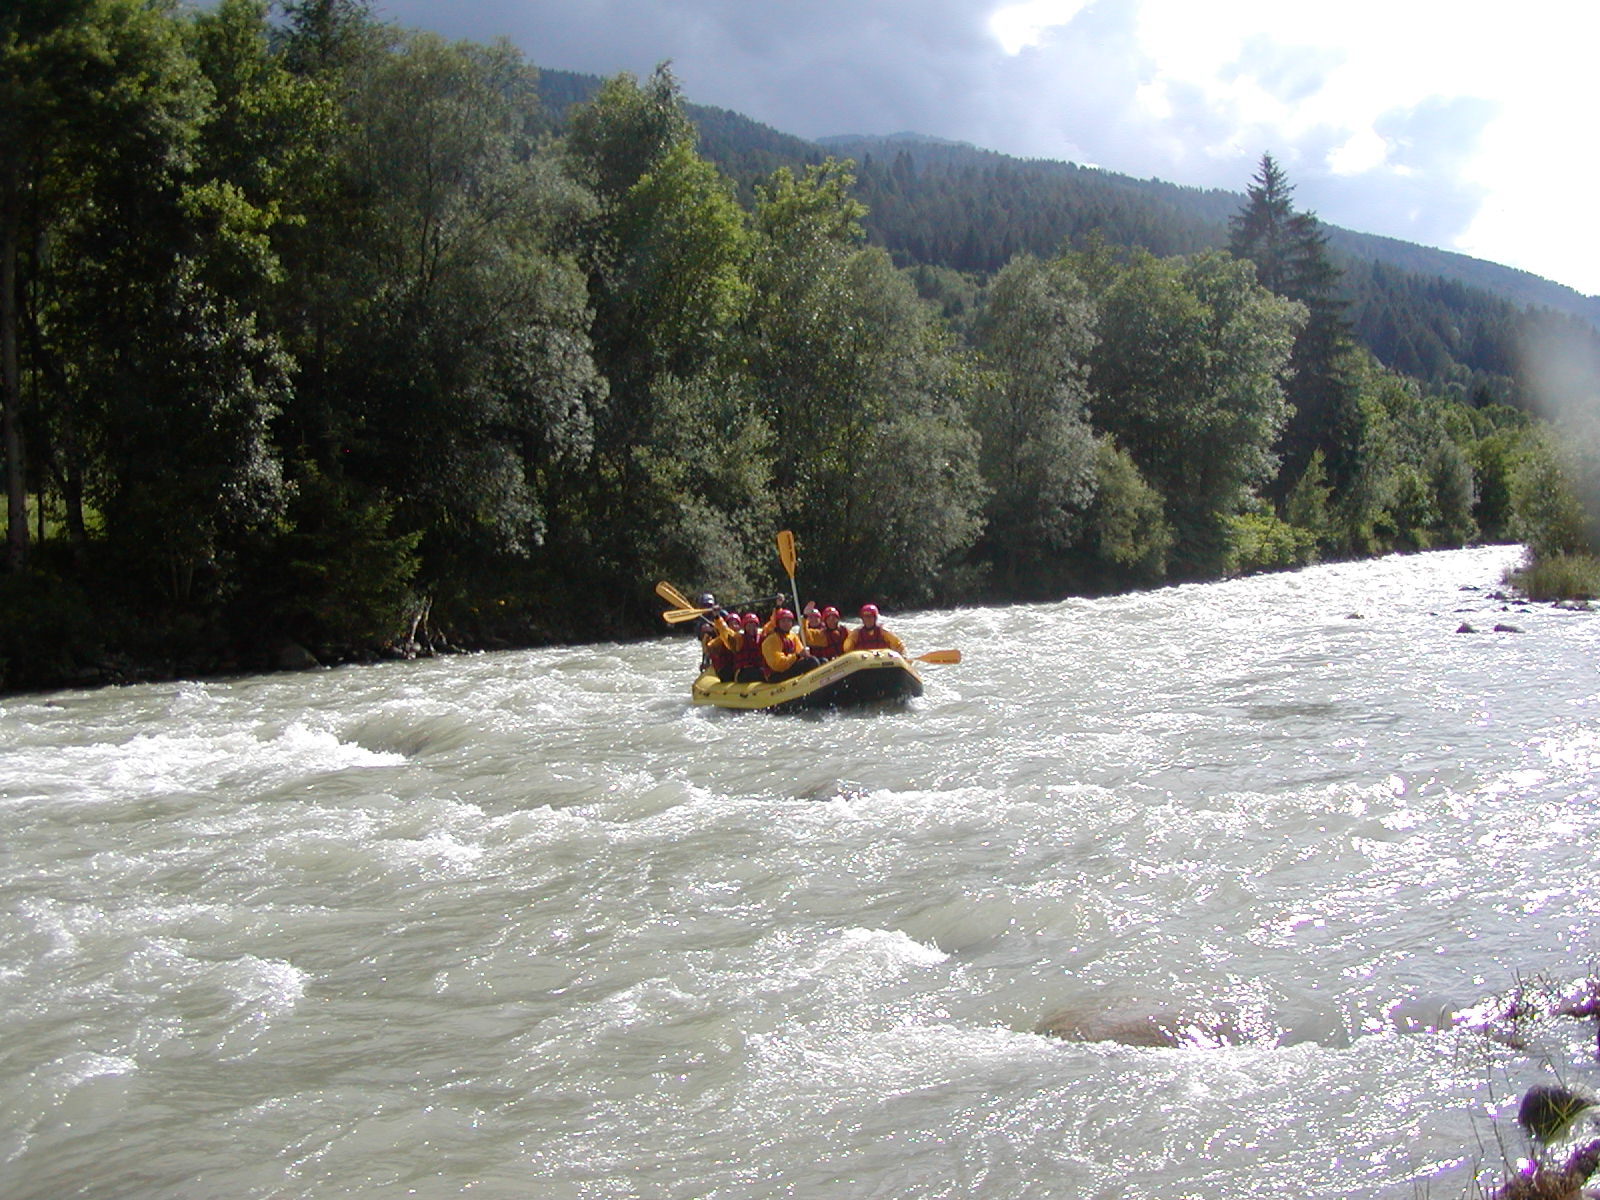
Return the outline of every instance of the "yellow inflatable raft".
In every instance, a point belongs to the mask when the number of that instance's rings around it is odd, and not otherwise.
[[[922,695],[922,679],[910,661],[891,650],[857,650],[827,662],[815,670],[778,683],[729,683],[720,681],[714,672],[704,672],[691,687],[693,704],[735,709],[780,709],[789,710],[846,706],[884,700],[899,700]]]

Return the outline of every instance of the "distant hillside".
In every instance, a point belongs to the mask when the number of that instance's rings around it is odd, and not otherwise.
[[[920,134],[832,137],[811,141],[785,134],[729,110],[685,104],[700,133],[700,150],[733,178],[744,198],[778,166],[798,168],[829,156],[854,159],[869,238],[889,251],[900,265],[944,269],[982,278],[1021,252],[1047,256],[1096,236],[1112,245],[1141,247],[1161,257],[1226,246],[1229,219],[1244,204],[1244,192],[1193,188],[1059,161],[1024,159]],[[1532,274],[1456,253],[1326,225],[1331,254],[1343,269],[1350,321],[1358,339],[1388,366],[1462,398],[1521,402],[1514,379],[1517,348],[1529,323],[1580,319],[1591,334],[1600,327],[1600,300]],[[541,91],[557,126],[570,105],[589,99],[601,83],[598,77],[542,70]]]
[[[1227,220],[1244,203],[1244,192],[1186,187],[1153,179],[1143,180],[1070,163],[1017,158],[963,144],[909,135],[885,137],[831,137],[816,143],[835,156],[876,163],[907,155],[918,170],[959,175],[971,181],[997,180],[1027,190],[1055,191],[1073,216],[1056,215],[1057,229],[1086,225],[1086,217],[1109,216],[1130,220],[1135,210],[1144,209],[1141,220],[1162,242],[1191,242],[1184,251],[1225,244]],[[1455,281],[1495,294],[1522,306],[1541,306],[1582,317],[1600,326],[1600,299],[1523,271],[1452,252],[1325,224],[1331,248],[1340,259],[1374,261],[1414,274]],[[985,216],[1015,220],[1026,204],[997,203]],[[1073,204],[1074,193],[1089,193],[1080,204]],[[1143,242],[1153,253],[1167,250]]]
[[[1462,254],[1409,243],[1391,238],[1327,226],[1331,247],[1348,258],[1374,261],[1418,275],[1435,276],[1493,293],[1524,306],[1541,306],[1578,316],[1600,327],[1600,299],[1528,272]]]

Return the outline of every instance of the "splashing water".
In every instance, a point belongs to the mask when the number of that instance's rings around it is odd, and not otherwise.
[[[1596,954],[1600,617],[1539,607],[1512,614],[1491,593],[1516,550],[1490,547],[1088,601],[903,616],[889,622],[916,651],[958,645],[963,664],[925,667],[926,694],[905,708],[791,717],[690,708],[691,644],[679,638],[236,680],[9,698],[0,711],[0,1193],[16,1198],[71,1196],[929,1197],[1456,1196],[1501,1149],[1519,1088],[1556,1068],[1580,1082],[1593,1072],[1593,1030],[1572,1022],[1530,1052],[1487,1037],[1457,1019],[1526,976],[1583,974]]]

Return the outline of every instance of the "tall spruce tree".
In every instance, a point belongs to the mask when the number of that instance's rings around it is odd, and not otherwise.
[[[1293,410],[1279,447],[1284,466],[1278,478],[1285,491],[1305,472],[1316,450],[1322,450],[1329,478],[1337,489],[1358,470],[1359,418],[1354,386],[1340,366],[1352,342],[1343,301],[1336,294],[1342,272],[1329,260],[1326,238],[1314,213],[1296,211],[1288,178],[1269,152],[1264,154],[1248,191],[1245,206],[1230,219],[1230,252],[1255,264],[1259,282],[1277,295],[1303,303],[1309,316],[1295,343],[1291,359],[1292,375],[1285,389]]]

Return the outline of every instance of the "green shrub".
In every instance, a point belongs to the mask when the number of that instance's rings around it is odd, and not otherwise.
[[[91,664],[102,652],[101,621],[86,593],[80,587],[45,571],[30,570],[0,576],[0,684],[9,689],[54,686],[70,682],[76,673]]]
[[[1226,525],[1226,543],[1223,560],[1224,574],[1230,576],[1302,566],[1314,561],[1316,556],[1316,537],[1311,531],[1290,525],[1268,512],[1251,512],[1228,517]]]
[[[1559,553],[1543,557],[1529,557],[1522,566],[1508,574],[1508,582],[1532,600],[1541,601],[1600,598],[1600,560],[1588,553]]]
[[[1106,437],[1096,442],[1095,474],[1096,494],[1087,512],[1085,546],[1100,568],[1127,581],[1137,583],[1154,583],[1166,575],[1167,559],[1175,536],[1164,515],[1161,496],[1143,477],[1131,457]]]
[[[319,653],[377,645],[403,635],[406,625],[405,613],[416,604],[410,585],[418,570],[417,532],[395,532],[395,505],[381,494],[373,494],[304,466],[290,501],[287,523],[247,563],[246,585],[234,613],[234,622],[251,635],[289,634]]]
[[[1328,482],[1323,451],[1319,448],[1314,450],[1306,469],[1288,495],[1285,508],[1289,524],[1308,533],[1317,548],[1331,548],[1334,541],[1333,489]]]
[[[1514,523],[1516,532],[1528,546],[1535,560],[1588,553],[1590,545],[1590,521],[1579,498],[1560,450],[1549,440],[1530,441],[1528,453],[1512,477],[1512,497],[1516,514]]]

